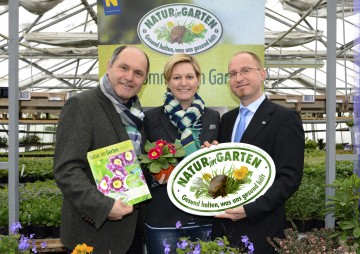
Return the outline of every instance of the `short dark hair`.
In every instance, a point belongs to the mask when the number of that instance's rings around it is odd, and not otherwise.
[[[149,59],[146,53],[142,50],[134,46],[122,45],[124,46],[117,47],[113,52],[111,58],[110,56],[109,64],[112,65],[114,64],[118,56],[125,48],[132,47],[136,48],[143,52],[146,58],[147,64],[146,74],[150,73],[149,72],[150,64]]]

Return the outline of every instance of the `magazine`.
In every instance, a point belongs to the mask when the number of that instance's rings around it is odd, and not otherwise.
[[[87,158],[91,168],[98,190],[105,195],[115,199],[122,199],[123,202],[130,205],[136,204],[151,198],[151,195],[136,155],[131,141],[127,140],[116,144],[91,151],[87,153]]]

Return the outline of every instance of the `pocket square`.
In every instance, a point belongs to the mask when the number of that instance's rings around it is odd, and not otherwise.
[[[215,129],[216,129],[216,125],[214,124],[210,124],[209,128],[210,130]]]

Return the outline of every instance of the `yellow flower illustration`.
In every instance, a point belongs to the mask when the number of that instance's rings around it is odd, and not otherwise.
[[[246,166],[242,166],[238,169],[235,169],[233,173],[233,177],[238,180],[242,180],[243,179],[247,176],[248,172],[249,172],[247,167]]]
[[[207,181],[210,181],[212,177],[211,174],[207,173],[203,174],[202,178]]]
[[[120,159],[116,159],[112,162],[116,165],[122,166],[123,164],[121,160]]]
[[[126,152],[125,155],[125,159],[128,161],[132,161],[133,157],[133,154],[130,152]]]
[[[170,29],[174,27],[174,23],[170,21],[167,22],[167,27]]]
[[[193,25],[191,29],[194,34],[198,34],[202,33],[204,29],[204,25],[200,23],[201,24],[195,25]]]

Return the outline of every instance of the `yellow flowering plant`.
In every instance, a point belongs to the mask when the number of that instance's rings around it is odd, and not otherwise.
[[[89,246],[84,243],[82,244],[78,244],[74,249],[72,252],[72,254],[92,254],[93,252],[93,247]]]
[[[187,44],[192,43],[199,39],[204,39],[207,31],[203,23],[194,23],[193,21],[188,23],[184,22],[183,24],[176,23],[169,21],[165,24],[164,24],[155,30],[158,40],[162,40],[170,43]]]

